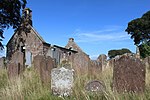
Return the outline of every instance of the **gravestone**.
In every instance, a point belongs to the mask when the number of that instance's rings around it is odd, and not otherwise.
[[[9,63],[8,65],[7,63],[8,69],[8,76],[11,80],[11,78],[18,75],[18,71],[17,64],[15,63]]]
[[[108,62],[108,67],[113,68],[114,68],[115,60],[115,58],[111,58],[113,59],[110,59],[106,62]]]
[[[16,51],[12,56],[11,60],[7,63],[8,73],[9,78],[11,78],[17,76],[22,73],[23,73],[24,69],[25,69],[24,64],[24,54],[22,52],[18,51]]]
[[[40,77],[43,84],[44,82],[44,85],[48,84],[49,86],[50,82],[50,77],[51,71],[55,66],[54,60],[50,57],[51,56],[46,57],[42,55],[38,55],[34,57],[34,67],[39,74],[40,74]]]
[[[92,81],[91,81],[86,84],[85,89],[86,91],[93,92],[105,92],[106,90],[106,88],[103,82],[96,80]]]
[[[51,74],[51,86],[52,92],[54,95],[67,96],[71,95],[72,94],[73,80],[73,70],[67,69],[63,67],[59,68],[56,68],[52,69]]]
[[[119,92],[140,92],[144,91],[145,85],[145,70],[146,70],[144,65],[140,60],[140,59],[134,57],[123,55],[125,56],[123,56],[117,60],[115,61],[115,65],[113,69],[113,89],[115,89]]]
[[[17,51],[12,55],[11,62],[15,62],[16,64],[20,63],[21,66],[24,66],[24,53],[19,51]]]
[[[95,60],[91,60],[90,65],[88,69],[88,74],[93,75],[99,74],[102,70],[102,64],[98,61]]]
[[[97,61],[101,63],[102,69],[103,71],[106,67],[107,63],[107,56],[104,54],[103,54],[99,55],[99,57],[97,59]]]
[[[42,55],[38,55],[34,57],[33,64],[36,71],[38,71],[39,74],[40,72],[40,70],[42,59],[44,59],[44,56]]]

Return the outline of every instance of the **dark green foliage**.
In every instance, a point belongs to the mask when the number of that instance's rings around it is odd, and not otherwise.
[[[150,11],[147,12],[140,18],[135,19],[128,23],[128,26],[126,30],[125,31],[129,33],[127,34],[130,34],[132,39],[134,39],[134,41],[135,45],[139,46],[141,56],[144,58],[148,56],[150,56],[150,52],[149,54],[150,48]]]
[[[27,0],[0,0],[0,46],[2,50],[3,46],[1,42],[4,37],[3,34],[4,30],[9,28],[11,25],[13,29],[17,29],[20,25],[21,21],[21,12],[25,7],[27,2],[25,1]]]
[[[146,57],[150,56],[150,42],[146,43],[147,44],[144,43],[139,46],[139,48],[140,54],[142,58],[146,58]]]
[[[130,53],[132,52],[128,49],[124,48],[123,49],[117,50],[112,50],[108,51],[108,54],[109,58],[113,58],[118,55],[121,55],[126,53]]]

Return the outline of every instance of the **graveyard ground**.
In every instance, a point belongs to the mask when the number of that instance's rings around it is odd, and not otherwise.
[[[12,81],[8,80],[7,72],[5,69],[1,69],[0,72],[0,100],[150,100],[150,71],[147,70],[146,75],[146,88],[144,92],[142,93],[128,93],[120,94],[114,91],[113,93],[112,88],[112,69],[107,69],[105,70],[101,73],[95,73],[91,75],[88,74],[88,72],[85,74],[78,72],[77,73],[75,78],[73,92],[72,96],[68,97],[60,97],[52,95],[50,88],[50,84],[44,85],[42,85],[42,82],[41,82],[38,74],[31,68],[29,69],[27,69],[21,76],[11,80]],[[85,84],[91,80],[96,80],[101,80],[106,85],[106,89],[104,92],[98,93],[90,93],[85,91]]]

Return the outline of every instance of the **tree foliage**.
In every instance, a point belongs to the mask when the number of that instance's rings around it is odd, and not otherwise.
[[[124,48],[122,49],[116,50],[112,50],[108,51],[108,54],[109,58],[113,58],[118,55],[121,55],[126,53],[130,53],[132,52],[128,49]]]
[[[125,31],[129,33],[127,34],[130,34],[132,39],[134,39],[135,46],[136,45],[139,47],[141,56],[144,58],[148,56],[150,56],[150,11],[147,12],[140,18],[135,19],[128,23],[128,26],[126,30]]]
[[[150,56],[150,42],[146,43],[147,44],[144,43],[139,46],[140,54],[142,58],[146,58],[146,57]]]
[[[21,13],[22,11],[25,7],[27,2],[25,1],[27,0],[0,0],[0,46],[2,50],[3,47],[2,42],[1,44],[3,38],[4,38],[3,34],[5,29],[7,29],[12,26],[13,29],[17,29],[20,25],[21,23]]]

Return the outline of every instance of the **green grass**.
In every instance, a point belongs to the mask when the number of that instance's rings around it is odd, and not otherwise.
[[[21,76],[14,78],[10,80],[8,78],[6,69],[1,69],[0,72],[0,100],[150,100],[150,71],[147,70],[146,75],[146,89],[144,93],[137,94],[135,93],[128,93],[120,94],[116,92],[113,92],[111,88],[112,84],[112,68],[104,70],[102,73],[95,73],[91,75],[87,73],[85,74],[77,73],[74,82],[73,93],[71,96],[67,97],[60,97],[52,95],[50,87],[50,84],[46,86],[43,86],[38,74],[35,72],[33,68],[31,68],[26,70],[25,71]],[[86,92],[84,88],[86,83],[90,81],[91,80],[99,80],[103,81],[106,86],[106,91],[105,91],[102,93],[92,93]]]

